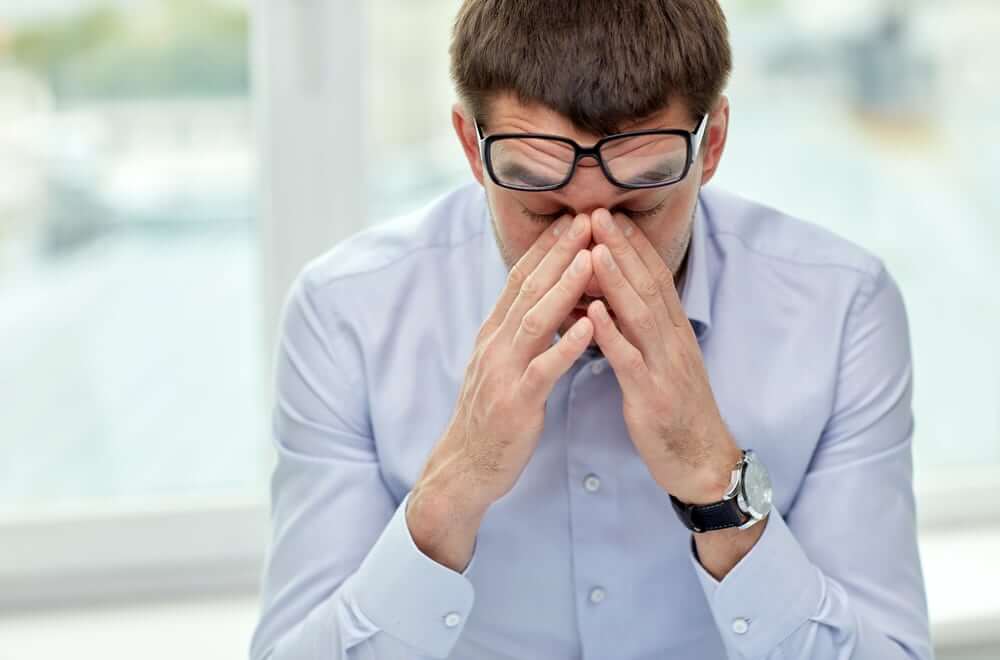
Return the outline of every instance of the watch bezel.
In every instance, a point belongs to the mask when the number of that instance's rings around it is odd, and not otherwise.
[[[757,457],[754,451],[749,449],[744,451],[744,458],[739,472],[737,502],[739,509],[751,518],[739,529],[745,529],[760,521],[769,514],[772,504],[772,488],[769,474]],[[757,501],[751,501],[747,486],[752,481],[760,485],[753,491],[765,494]]]

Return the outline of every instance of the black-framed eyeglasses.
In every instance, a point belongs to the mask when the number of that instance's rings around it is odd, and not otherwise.
[[[627,189],[641,189],[668,186],[684,179],[697,155],[709,120],[705,114],[694,131],[675,129],[657,129],[626,132],[603,137],[591,147],[583,147],[567,137],[533,133],[508,133],[485,136],[477,119],[475,124],[479,140],[480,155],[491,179],[499,186],[514,190],[538,192],[555,190],[564,187],[571,179],[580,160],[589,156],[596,160],[607,178],[616,186]]]

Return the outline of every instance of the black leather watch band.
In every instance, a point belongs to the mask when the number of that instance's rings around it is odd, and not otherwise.
[[[750,518],[739,509],[735,496],[731,499],[704,505],[685,504],[672,495],[670,495],[672,506],[683,524],[692,531],[697,533],[740,526]]]

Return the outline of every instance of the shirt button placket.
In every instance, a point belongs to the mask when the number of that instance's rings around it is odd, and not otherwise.
[[[598,358],[577,366],[570,384],[568,404],[566,410],[567,458],[569,473],[572,479],[569,499],[575,592],[582,656],[589,658],[615,658],[614,630],[620,629],[628,605],[619,598],[611,598],[610,594],[618,588],[610,579],[607,562],[607,539],[617,533],[618,509],[616,499],[615,455],[607,440],[609,433],[618,432],[618,425],[609,421],[601,410],[610,403],[620,410],[612,382],[605,379],[610,366],[605,359]],[[600,467],[602,474],[595,472]]]

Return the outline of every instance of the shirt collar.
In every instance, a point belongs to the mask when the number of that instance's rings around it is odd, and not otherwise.
[[[711,327],[711,294],[707,256],[707,233],[704,207],[700,194],[695,213],[686,269],[679,293],[682,304],[699,341]],[[506,283],[508,273],[500,252],[492,226],[484,191],[480,188],[482,216],[484,230],[481,235],[481,250],[483,269],[481,275],[481,319],[485,320],[496,304]]]
[[[707,221],[701,196],[699,193],[692,229],[692,235],[687,258],[688,262],[679,293],[685,311],[699,340],[707,333],[711,326],[711,290],[709,278],[709,267],[707,255]]]

